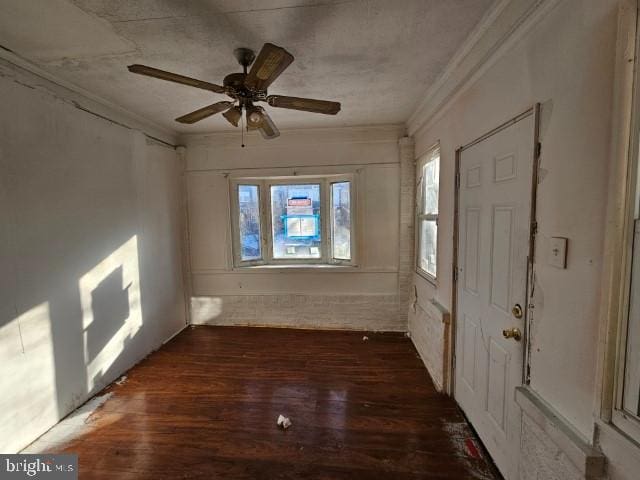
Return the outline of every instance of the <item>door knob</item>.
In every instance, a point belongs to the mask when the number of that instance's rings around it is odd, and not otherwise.
[[[520,319],[523,317],[523,310],[520,304],[516,304],[512,309],[512,313],[515,318]]]
[[[502,333],[504,338],[508,339],[512,338],[516,341],[520,341],[522,337],[520,329],[519,329],[515,327],[508,329],[504,329]]]

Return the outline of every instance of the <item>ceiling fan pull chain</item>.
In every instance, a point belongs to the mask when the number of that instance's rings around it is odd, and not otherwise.
[[[241,147],[243,148],[245,147],[244,140],[244,117],[245,116],[241,115]]]

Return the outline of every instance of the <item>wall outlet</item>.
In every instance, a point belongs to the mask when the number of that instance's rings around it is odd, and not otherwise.
[[[568,239],[563,237],[551,237],[549,245],[548,260],[549,265],[562,269],[566,269],[567,265],[567,249]]]

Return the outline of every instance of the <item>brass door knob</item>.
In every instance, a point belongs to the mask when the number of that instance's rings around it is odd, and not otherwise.
[[[520,341],[522,337],[521,332],[519,328],[513,327],[515,328],[505,329],[503,331],[503,337],[507,339],[512,338],[516,341]]]
[[[520,304],[516,304],[512,309],[512,313],[515,318],[520,319],[523,317],[523,310]]]

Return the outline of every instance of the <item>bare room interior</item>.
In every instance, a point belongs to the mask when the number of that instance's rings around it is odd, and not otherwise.
[[[638,0],[0,0],[0,478],[133,479],[376,479],[634,480],[640,471],[640,103]]]

